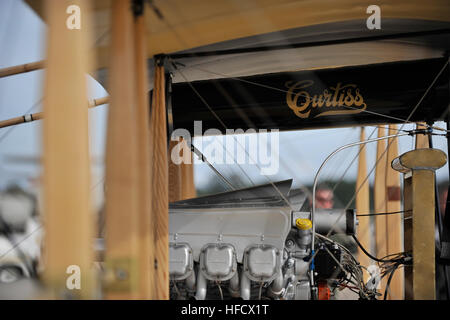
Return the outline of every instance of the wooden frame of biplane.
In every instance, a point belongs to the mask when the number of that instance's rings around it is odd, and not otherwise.
[[[77,298],[95,298],[99,288],[98,278],[92,270],[94,255],[92,244],[94,229],[90,196],[87,107],[109,103],[106,161],[106,273],[102,280],[106,299],[169,299],[168,250],[168,202],[195,196],[192,165],[175,166],[168,159],[168,149],[166,115],[166,78],[163,57],[156,57],[151,110],[148,101],[147,49],[142,1],[117,0],[112,2],[112,36],[109,63],[108,97],[87,102],[85,75],[91,71],[92,63],[88,48],[88,35],[85,28],[76,32],[55,26],[64,24],[67,1],[46,1],[47,22],[49,26],[47,60],[0,70],[0,78],[46,68],[44,112],[0,121],[0,128],[40,119],[45,115],[43,140],[44,144],[45,261],[44,281],[51,290],[50,297],[59,298],[65,291],[68,265],[78,264],[83,271],[82,284]],[[413,267],[421,272],[406,271],[406,279],[414,277],[412,290],[406,290],[406,297],[416,299],[435,299],[435,287],[429,276],[434,273],[434,253],[416,249],[424,245],[434,245],[434,221],[435,205],[434,170],[445,164],[445,155],[436,157],[429,145],[427,135],[416,135],[416,154],[410,159],[406,154],[399,157],[397,138],[378,141],[374,189],[375,212],[401,212],[400,171],[405,173],[404,210],[412,210],[413,224],[405,227],[406,246],[421,255]],[[387,215],[376,218],[376,256],[383,257],[391,253],[403,251],[402,232],[402,220],[400,215]],[[369,186],[364,145],[360,145],[358,170],[356,208],[359,213],[369,212]],[[404,299],[404,272],[400,270],[394,277],[390,285],[390,299]],[[360,219],[359,232],[361,243],[370,248],[369,220]],[[378,137],[396,133],[396,125],[390,124],[387,133],[383,127],[378,128]],[[370,264],[371,259],[360,253],[359,258],[363,265]],[[69,1],[87,10],[88,1]],[[428,185],[427,192],[419,192],[416,185]],[[367,41],[363,39],[347,39],[340,42]],[[390,165],[393,161],[398,164],[395,171]],[[418,128],[426,128],[427,124],[417,124]],[[359,139],[365,140],[364,129]],[[421,228],[424,232],[413,232]],[[87,18],[83,23],[89,25]]]

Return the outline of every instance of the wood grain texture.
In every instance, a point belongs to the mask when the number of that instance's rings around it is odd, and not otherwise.
[[[357,20],[365,21],[368,17],[366,9],[370,3],[362,0],[341,0],[337,6],[336,0],[297,1],[289,0],[267,0],[247,1],[225,0],[168,0],[153,2],[164,16],[164,20],[160,18],[154,10],[146,10],[148,51],[147,58],[162,52],[167,54],[224,41],[299,27],[305,27],[342,21]],[[446,0],[432,0],[425,3],[421,0],[380,0],[375,3],[382,8],[382,18],[431,20],[440,21],[450,21],[450,3]],[[110,28],[107,12],[112,1],[106,0],[93,0],[97,10],[95,36],[99,36]],[[108,66],[109,53],[107,41],[98,45],[98,69]],[[41,0],[26,0],[32,9],[45,19],[41,9]],[[383,52],[376,52],[377,55],[392,55],[388,49]],[[354,55],[349,55],[349,59],[355,59]]]
[[[392,168],[391,165],[392,160],[398,156],[398,138],[390,138],[388,141],[387,162],[386,169],[386,181],[387,193],[386,208],[387,212],[397,212],[402,210],[400,195],[401,191],[400,178],[400,173]],[[398,253],[403,251],[403,238],[402,215],[399,214],[386,215],[388,241],[387,242],[387,254],[391,254]],[[395,272],[390,285],[390,293],[387,297],[392,300],[404,300],[404,272],[402,268],[400,268]],[[388,135],[392,135],[397,133],[397,125],[389,125]]]
[[[43,215],[45,230],[44,258],[45,262],[44,281],[51,290],[51,296],[62,299],[64,293],[76,298],[93,298],[95,286],[92,272],[93,254],[92,248],[94,228],[90,194],[90,168],[88,135],[87,92],[86,74],[91,66],[88,50],[89,41],[84,29],[74,31],[66,28],[66,8],[72,4],[78,5],[85,12],[89,11],[89,3],[81,0],[59,1],[47,0],[46,7],[48,22],[47,47],[47,67],[45,75],[45,83],[43,109],[47,116],[43,124],[43,150],[44,210]],[[65,283],[69,275],[65,272],[70,265],[79,266],[81,273],[81,289],[68,291]],[[83,15],[82,20],[83,28],[88,28],[88,15]]]
[[[0,128],[3,128],[19,124],[26,122],[24,118],[24,116],[19,116],[21,117],[16,117],[0,121]]]
[[[365,145],[360,145],[359,149],[358,166],[358,170],[356,182],[356,208],[357,214],[368,214],[370,211],[369,179],[366,180],[367,174],[367,162]],[[359,223],[357,236],[364,248],[371,248],[370,219],[367,217],[363,217],[359,219]],[[368,267],[371,263],[371,259],[361,251],[363,250],[358,249],[358,259],[362,266]],[[361,127],[360,141],[365,141],[365,134],[364,127]],[[369,273],[364,273],[366,282],[370,277]]]
[[[415,149],[425,148],[429,148],[429,142],[428,137],[427,135],[419,134],[415,136]],[[420,130],[421,129],[426,129],[427,127],[425,123],[417,123],[416,125],[416,129]]]
[[[42,69],[45,67],[45,62],[46,61],[43,60],[39,61],[28,63],[0,69],[0,78],[24,73]]]
[[[413,280],[413,294],[414,300],[436,300],[436,290],[435,273],[436,269],[435,262],[435,184],[435,172],[432,170],[413,170],[412,185],[412,241],[413,263],[413,270],[412,274]]]
[[[38,112],[31,114],[22,116],[0,121],[0,128],[2,128],[15,125],[33,121],[43,119],[44,117],[44,113],[42,112]],[[91,108],[101,105],[109,103],[109,97],[102,97],[104,98],[93,99],[89,102],[88,107]],[[28,116],[28,121],[24,118]]]
[[[139,281],[140,298],[145,299],[155,299],[153,260],[154,261],[153,223],[151,213],[150,148],[150,129],[149,124],[150,120],[148,94],[148,78],[146,52],[145,31],[145,25],[143,16],[135,17],[134,28],[136,74],[137,120],[138,168],[139,178],[139,216],[140,224],[139,247],[139,261],[140,283]]]
[[[173,138],[169,143],[169,197],[169,202],[187,199],[196,197],[196,193],[194,181],[193,162],[193,154],[190,149],[190,142],[188,143],[183,137],[177,137],[177,139]]]
[[[140,251],[139,243],[141,234],[140,222],[139,183],[138,170],[137,107],[135,84],[135,58],[133,38],[133,19],[129,0],[117,0],[112,3],[112,38],[110,68],[111,77],[108,87],[111,99],[108,115],[108,121],[106,155],[106,193],[105,197],[106,221],[106,265],[107,273],[105,291],[105,298],[110,299],[140,299],[139,259]]]
[[[169,200],[168,191],[169,179],[168,174],[167,133],[165,95],[165,82],[164,67],[159,65],[156,60],[154,80],[154,91],[153,95],[150,126],[151,134],[151,148],[152,204],[152,217],[154,222],[155,248],[155,264],[156,270],[155,274],[156,280],[156,299],[161,300],[165,300],[169,299],[169,268],[168,235],[169,229],[168,204]]]
[[[177,164],[172,161],[171,156],[172,152],[177,145],[182,142],[178,141],[171,140],[169,143],[168,159],[169,189],[169,202],[173,202],[178,201],[182,199],[182,164]]]
[[[387,162],[386,147],[387,143],[386,140],[379,140],[377,143],[376,159],[379,159],[375,169],[374,190],[374,212],[379,213],[386,212],[386,168]],[[375,237],[376,257],[383,257],[387,255],[387,216],[385,215],[375,216]],[[386,132],[385,128],[379,126],[378,131],[378,137],[382,137],[385,136]],[[382,279],[380,286],[380,291],[384,292],[387,280],[386,277]]]
[[[194,174],[194,163],[193,156],[192,152],[189,152],[190,163],[183,162],[181,165],[181,171],[182,191],[181,198],[182,200],[196,197],[197,195],[195,187]],[[182,140],[183,145],[188,143],[184,140]],[[189,149],[188,145],[184,150],[188,150]]]

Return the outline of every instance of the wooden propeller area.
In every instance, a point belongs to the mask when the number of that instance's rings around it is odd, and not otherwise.
[[[85,30],[89,30],[88,15],[83,15],[81,30],[73,31],[64,27],[67,16],[66,9],[69,5],[78,5],[83,12],[90,12],[90,1],[46,1],[46,9],[49,26],[49,41],[46,60],[0,70],[0,78],[45,68],[46,75],[44,111],[0,121],[1,128],[45,118],[44,125],[44,142],[45,222],[45,271],[44,282],[50,290],[50,297],[57,298],[71,297],[86,299],[97,298],[100,289],[106,299],[169,299],[168,248],[168,215],[169,189],[179,191],[170,197],[172,201],[195,197],[193,165],[176,166],[168,160],[166,119],[165,72],[163,61],[156,61],[154,87],[151,114],[148,97],[148,83],[145,29],[142,7],[131,7],[128,0],[114,1],[112,8],[111,52],[109,68],[111,74],[108,86],[109,96],[87,102],[86,76],[92,69],[92,54],[88,47],[89,35]],[[106,220],[105,253],[105,272],[102,278],[93,267],[95,259],[92,244],[95,226],[90,203],[90,171],[88,143],[88,108],[109,104],[106,154],[105,201]],[[76,297],[66,291],[67,266],[78,265],[83,272],[81,287]]]
[[[45,228],[43,280],[51,298],[168,300],[170,296],[169,283],[169,203],[196,197],[193,164],[174,164],[170,156],[175,145],[167,135],[172,129],[183,128],[191,132],[194,120],[203,120],[204,129],[227,127],[249,129],[252,122],[256,128],[278,128],[285,131],[349,126],[360,127],[360,142],[368,140],[364,126],[376,125],[377,137],[393,136],[377,142],[372,194],[368,177],[368,156],[365,143],[359,146],[355,199],[359,222],[357,235],[362,246],[381,259],[409,250],[418,256],[411,267],[397,270],[392,277],[384,277],[380,283],[380,293],[388,287],[387,298],[391,300],[416,299],[436,299],[434,282],[422,275],[434,274],[435,260],[434,252],[426,254],[419,250],[425,245],[434,245],[435,171],[446,163],[446,156],[430,146],[429,133],[435,121],[445,120],[450,95],[448,57],[331,68],[262,74],[197,81],[195,92],[188,81],[172,84],[170,106],[167,79],[177,66],[168,56],[154,53],[165,44],[152,42],[170,36],[168,48],[176,52],[208,44],[213,36],[209,29],[208,39],[195,39],[195,26],[189,26],[188,45],[175,44],[175,32],[185,33],[177,26],[166,32],[158,20],[149,42],[147,18],[157,19],[145,1],[115,0],[110,3],[110,47],[91,50],[92,34],[88,31],[93,22],[90,14],[82,15],[82,29],[74,30],[65,27],[68,5],[78,5],[82,12],[92,12],[90,0],[46,0],[44,8],[48,31],[46,60],[0,70],[0,78],[45,69],[43,111],[0,121],[0,128],[43,119],[43,165]],[[88,109],[108,104],[105,168],[105,250],[103,271],[94,267],[98,261],[92,245],[96,228],[91,198]],[[92,100],[88,99],[86,75],[98,66],[95,55],[102,55],[100,66],[108,69],[107,96]],[[399,155],[399,138],[394,136],[401,128],[400,123],[415,124],[415,150]],[[66,290],[67,267],[78,265],[83,272],[81,287],[75,294]],[[250,30],[240,34],[236,25],[224,35],[222,41],[253,34]],[[357,256],[361,265],[367,266],[378,263],[359,248]],[[410,118],[411,103],[422,96],[426,96],[423,106]],[[262,117],[254,108],[254,104],[261,104],[270,119]],[[294,20],[290,19],[284,23],[277,15],[276,23],[289,28]],[[440,69],[442,74],[428,93],[428,87]],[[235,83],[240,83],[249,94],[241,95]],[[428,192],[420,193],[419,185],[429,185]],[[371,218],[371,202],[374,212],[388,213]],[[418,71],[423,72],[423,78],[412,80]],[[373,80],[384,76],[386,81],[379,84]],[[322,82],[311,80],[313,71]],[[404,224],[405,216],[412,217],[410,224]],[[212,18],[211,26],[223,25]],[[365,272],[364,278],[367,282],[372,274]],[[205,96],[208,102],[206,106],[200,95]],[[324,22],[334,20],[323,16]],[[268,86],[277,89],[269,93]],[[229,100],[224,91],[234,97]],[[251,82],[262,83],[258,88]]]

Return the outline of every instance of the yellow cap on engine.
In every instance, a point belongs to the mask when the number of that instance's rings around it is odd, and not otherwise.
[[[300,218],[296,219],[296,224],[297,228],[303,230],[307,230],[312,228],[312,221],[309,219],[303,218]]]

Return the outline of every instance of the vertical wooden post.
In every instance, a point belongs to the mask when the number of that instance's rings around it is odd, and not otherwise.
[[[191,163],[182,163],[181,166],[181,172],[182,192],[181,199],[188,199],[196,197],[196,192],[194,180],[194,169],[193,156],[191,151],[189,156],[191,160]],[[187,143],[184,139],[181,143]],[[187,147],[185,150],[189,149],[189,147]]]
[[[386,212],[386,166],[387,162],[386,157],[386,140],[379,140],[377,143],[376,159],[379,159],[375,169],[374,190],[374,213],[381,213]],[[387,215],[380,215],[375,217],[375,232],[376,252],[376,256],[381,258],[387,255]],[[386,285],[386,278],[383,278],[381,282],[379,290],[383,293]],[[385,136],[385,128],[379,126],[378,133],[378,137],[382,137]]]
[[[169,298],[169,269],[168,260],[169,256],[168,239],[168,219],[169,221],[168,212],[168,178],[167,133],[165,95],[165,90],[164,59],[161,57],[155,57],[155,65],[154,86],[151,116],[151,153],[152,197],[152,216],[155,228],[154,232],[155,238],[155,264],[156,270],[155,274],[156,288],[156,298],[160,300],[165,300]]]
[[[428,137],[427,135],[419,134],[415,136],[415,149],[425,148],[429,148],[429,142]],[[417,123],[416,128],[417,129],[426,129],[427,127],[425,123]]]
[[[413,250],[412,232],[413,228],[412,214],[413,208],[412,209],[413,204],[412,179],[412,175],[408,176],[404,175],[403,184],[403,199],[404,203],[403,207],[404,213],[404,248],[405,252],[412,252]],[[405,291],[404,289],[405,300],[414,300],[413,287],[413,266],[406,265],[404,266],[405,284]]]
[[[47,67],[45,76],[44,109],[47,118],[43,121],[44,175],[44,187],[45,263],[44,281],[50,288],[54,297],[93,298],[95,286],[92,272],[94,223],[90,195],[90,163],[88,139],[88,117],[86,105],[87,97],[86,75],[90,68],[90,60],[88,54],[90,42],[87,38],[89,10],[88,1],[76,0],[46,1],[46,10],[48,19],[47,56]],[[66,8],[71,5],[78,5],[81,10],[81,29],[70,29],[66,27]],[[67,290],[66,281],[69,276],[66,272],[76,273],[80,274],[81,285],[80,290]]]
[[[404,221],[404,251],[413,251],[413,242],[412,238],[413,222],[412,218],[413,202],[412,195],[413,197],[413,189],[412,176],[404,179],[404,211],[411,210],[404,213],[404,217],[407,217],[408,219]],[[413,266],[405,266],[404,270],[405,280],[405,299],[411,300],[414,299],[413,280]],[[415,149],[429,148],[429,144],[428,135],[419,134],[415,136]],[[427,129],[425,123],[416,123],[416,129]]]
[[[367,173],[367,165],[365,145],[360,145],[358,164],[358,171],[356,183],[356,189],[358,192],[356,196],[356,210],[358,214],[368,214],[370,210],[369,187],[368,178],[366,181]],[[358,239],[365,248],[370,248],[371,241],[370,228],[370,221],[368,218],[359,220],[358,235]],[[358,253],[358,258],[361,265],[368,267],[371,261],[369,257],[367,257],[359,248]],[[364,127],[361,127],[360,141],[365,141],[365,134]],[[365,272],[365,281],[371,276]]]
[[[140,249],[139,244],[141,233],[139,208],[140,209],[139,197],[138,158],[136,106],[135,73],[135,58],[133,36],[133,19],[130,0],[117,0],[112,2],[112,38],[109,87],[111,102],[109,108],[106,153],[106,237],[106,267],[107,273],[105,289],[107,299],[136,299],[140,297],[139,260]]]
[[[194,198],[196,194],[194,182],[193,167],[193,159],[191,150],[186,140],[179,136],[179,141],[175,140],[169,142],[169,194],[169,202],[179,201],[185,199]],[[171,160],[172,154],[177,157],[176,162],[181,162],[182,163],[176,164]],[[188,151],[188,155],[184,153]]]
[[[145,31],[144,8],[143,2],[141,7],[135,8],[140,12],[135,12],[134,30],[136,74],[137,120],[138,165],[139,185],[139,209],[140,231],[139,243],[140,257],[140,296],[144,299],[154,299],[155,297],[153,260],[154,262],[153,222],[151,214],[151,197],[150,154],[150,129],[149,125],[150,121],[148,94],[148,80]]]
[[[392,163],[392,167],[396,170],[405,174],[405,209],[412,209],[412,223],[408,223],[405,227],[405,247],[412,250],[413,260],[413,267],[407,269],[407,279],[412,281],[412,290],[407,289],[407,297],[418,300],[433,300],[436,298],[435,273],[435,171],[445,165],[447,158],[445,153],[440,150],[427,148],[410,151],[395,159]],[[409,196],[406,192],[410,192]]]
[[[393,159],[398,156],[398,138],[390,138],[388,141],[386,176],[387,198],[386,205],[387,212],[396,212],[401,211],[401,196],[400,177],[399,173],[392,169],[390,165]],[[403,246],[402,235],[403,231],[402,224],[402,214],[393,214],[391,215],[387,215],[387,233],[388,239],[387,246],[388,254],[403,252]],[[404,274],[403,269],[399,269],[395,273],[390,285],[389,296],[390,299],[399,300],[404,300]],[[392,135],[397,133],[396,129],[397,125],[389,125],[388,135]]]
[[[182,170],[181,164],[175,164],[172,160],[170,156],[172,152],[172,149],[179,143],[183,143],[180,141],[174,141],[170,140],[169,143],[168,159],[169,165],[168,164],[169,180],[169,202],[173,202],[178,201],[182,199],[182,173],[181,168]]]

